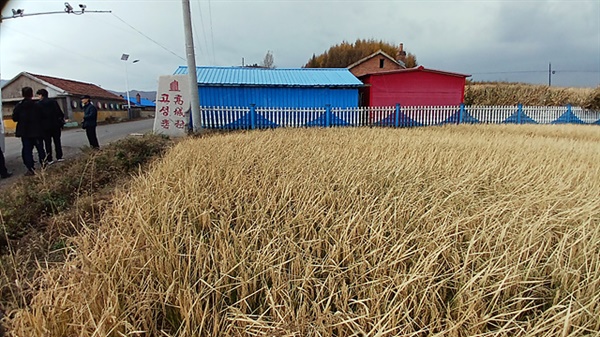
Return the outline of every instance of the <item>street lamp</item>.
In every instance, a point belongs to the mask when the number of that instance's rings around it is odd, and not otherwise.
[[[128,81],[127,62],[129,58],[129,54],[122,54],[121,59],[121,60],[125,62],[126,85],[127,106],[128,116],[129,119],[132,119],[131,106],[130,99],[129,86]],[[132,61],[132,63],[136,63],[140,61],[141,60],[137,59]]]

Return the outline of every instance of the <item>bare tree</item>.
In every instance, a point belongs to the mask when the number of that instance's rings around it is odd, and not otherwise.
[[[262,67],[272,69],[276,68],[275,67],[274,62],[274,58],[272,52],[273,51],[267,51],[262,63]]]

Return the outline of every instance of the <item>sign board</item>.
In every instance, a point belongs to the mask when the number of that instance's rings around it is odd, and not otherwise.
[[[191,103],[191,89],[189,83],[189,75],[166,75],[159,77],[156,105],[155,119],[153,129],[154,133],[172,136],[184,136],[189,126]]]

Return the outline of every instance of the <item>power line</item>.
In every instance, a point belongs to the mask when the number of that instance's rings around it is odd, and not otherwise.
[[[208,50],[208,41],[206,33],[206,29],[204,29],[204,20],[202,14],[202,12],[200,2],[201,1],[197,0],[200,17],[201,26],[205,44],[207,52],[206,55],[207,59],[209,57]]]
[[[205,53],[203,49],[201,46],[200,42],[198,39],[198,35],[195,23],[192,19],[191,23],[192,25],[193,35],[194,45],[200,53],[201,55],[200,57]],[[201,28],[203,28],[202,25],[202,19],[201,22]],[[208,58],[208,54],[206,54],[207,59]],[[199,1],[198,4],[199,6]]]
[[[481,72],[471,73],[472,75],[491,74],[510,74],[531,73],[548,73],[548,70],[523,70],[521,71],[509,71],[487,72]],[[600,71],[600,70],[558,70],[554,69],[551,71],[558,73],[599,73]]]
[[[9,30],[14,32],[25,36],[29,38],[34,39],[56,48],[62,51],[66,51],[71,54],[84,58],[84,59],[93,61],[98,63],[112,68],[117,69],[114,65],[110,64],[94,58],[89,55],[84,55],[75,51],[69,50],[62,46],[57,45],[49,42],[34,35],[31,35],[15,29],[12,27],[9,28]]]
[[[213,64],[216,64],[215,48],[214,43],[214,39],[213,28],[212,17],[211,2],[212,1],[208,0],[209,12],[210,31],[211,36],[212,50],[213,60]]]
[[[134,30],[138,33],[165,50],[177,57],[185,61],[186,59],[178,55],[177,54],[166,47],[162,45],[139,30],[132,26],[122,19],[116,15],[117,14],[112,13],[115,17]]]

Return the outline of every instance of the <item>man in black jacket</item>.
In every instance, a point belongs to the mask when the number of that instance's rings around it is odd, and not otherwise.
[[[82,125],[82,128],[86,130],[86,135],[88,139],[90,146],[95,149],[99,149],[99,144],[97,138],[96,132],[97,120],[97,110],[95,106],[90,103],[90,96],[85,94],[82,98],[84,113]]]
[[[15,136],[21,138],[22,144],[22,156],[23,162],[28,171],[25,175],[34,175],[35,171],[33,155],[33,147],[37,149],[39,161],[42,167],[45,167],[46,161],[46,156],[43,144],[44,131],[43,130],[43,117],[41,109],[32,99],[34,90],[30,87],[23,87],[22,92],[23,100],[16,105],[13,111],[12,119],[16,122],[16,129]]]
[[[0,178],[4,179],[9,177],[12,176],[12,173],[8,171],[5,165],[5,159],[1,147],[0,149]]]
[[[45,133],[44,142],[47,157],[46,157],[48,164],[54,164],[52,152],[52,142],[54,142],[54,146],[55,148],[57,161],[63,161],[63,155],[61,143],[61,130],[64,125],[64,114],[57,101],[53,99],[48,98],[48,91],[45,89],[39,89],[36,93],[39,99],[38,103],[41,107],[44,117],[44,129]]]

